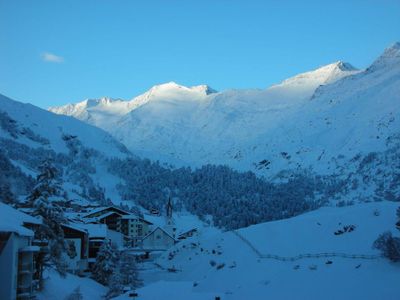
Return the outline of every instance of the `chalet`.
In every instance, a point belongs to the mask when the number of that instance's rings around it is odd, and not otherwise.
[[[160,227],[157,227],[143,238],[142,241],[141,246],[143,249],[160,250],[166,250],[173,246],[176,242],[173,236],[171,235],[166,231]]]
[[[114,244],[119,248],[122,248],[124,244],[124,240],[123,235],[119,232],[111,230],[104,224],[75,224],[75,226],[87,231],[89,239],[88,257],[88,261],[89,269],[95,261],[98,251],[105,241],[110,241]]]
[[[109,229],[112,230],[119,231],[120,229],[119,230],[120,218],[125,215],[123,215],[117,212],[111,211],[105,211],[105,213],[101,215],[94,217],[90,218],[86,218],[85,222],[87,223],[98,224],[106,224]]]
[[[137,246],[140,241],[150,232],[150,226],[152,223],[146,220],[135,215],[125,215],[120,218],[120,232],[127,237],[129,241],[128,245],[132,247]]]
[[[106,224],[109,229],[116,231],[121,231],[120,226],[120,221],[121,217],[126,215],[130,215],[130,213],[121,209],[117,207],[110,206],[108,207],[99,207],[86,214],[82,215],[82,217],[85,223],[100,224]]]
[[[32,245],[34,232],[25,226],[40,226],[42,221],[19,211],[7,205],[0,203],[0,292],[0,299],[4,300],[25,299],[30,299],[34,298],[35,285],[34,276],[34,254],[40,251],[40,247]]]
[[[89,240],[89,236],[87,231],[71,224],[63,224],[62,227],[64,235],[65,240],[69,249],[68,253],[64,253],[64,258],[67,263],[67,269],[71,272],[81,274],[88,269]]]

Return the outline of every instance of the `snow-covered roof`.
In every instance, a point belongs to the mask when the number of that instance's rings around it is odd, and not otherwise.
[[[156,228],[144,237],[143,240],[144,240],[154,233],[156,231],[159,229],[174,240],[175,240],[175,238],[162,228],[160,227],[156,227]]]
[[[106,224],[74,224],[74,226],[82,229],[87,231],[89,235],[89,238],[95,237],[100,238],[106,238],[108,229]]]
[[[104,211],[111,209],[115,210],[121,213],[122,214],[127,215],[125,214],[130,214],[130,213],[121,209],[117,207],[112,206],[108,206],[106,207],[99,207],[94,209],[87,213],[82,215],[82,217],[86,218],[92,216],[90,215],[95,214],[99,212]]]
[[[78,231],[86,233],[87,233],[89,232],[85,229],[80,227],[81,224],[69,223],[67,224],[62,224],[62,226]]]
[[[64,216],[70,220],[80,220],[82,217],[82,213],[74,212],[64,212]]]
[[[149,224],[150,225],[154,224],[149,221],[136,215],[130,214],[128,215],[121,216],[121,219],[137,219],[144,222]]]
[[[105,213],[100,215],[100,216],[88,218],[86,216],[86,218],[85,222],[88,223],[98,222],[98,221],[103,219],[109,216],[114,214],[121,215],[120,213],[114,211],[110,211]]]
[[[192,229],[181,232],[177,235],[182,236],[195,232],[199,231],[198,230],[197,228],[192,228]]]
[[[41,220],[33,217],[18,210],[13,208],[10,206],[0,202],[0,231],[14,232],[20,235],[27,236],[33,236],[34,232],[24,227],[24,224],[42,224]]]

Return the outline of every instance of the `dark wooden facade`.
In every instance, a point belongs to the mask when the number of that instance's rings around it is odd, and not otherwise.
[[[83,230],[78,229],[71,227],[67,225],[62,225],[62,227],[64,234],[64,238],[69,239],[80,239],[81,241],[81,251],[80,255],[81,259],[83,259],[87,258],[88,244],[88,233]]]

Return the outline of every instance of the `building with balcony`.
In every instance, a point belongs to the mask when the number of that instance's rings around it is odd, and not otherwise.
[[[152,223],[146,220],[135,215],[125,215],[120,218],[120,224],[119,228],[121,233],[125,235],[125,236],[128,241],[127,243],[129,247],[135,247],[139,245],[144,237],[150,232]]]
[[[25,299],[33,299],[35,290],[35,281],[33,280],[34,272],[34,255],[41,249],[37,246],[33,246],[32,243],[34,232],[26,227],[39,226],[42,221],[23,213],[7,205],[0,203],[0,294],[0,299],[4,300]]]
[[[110,229],[104,224],[73,224],[73,226],[85,231],[88,233],[88,265],[89,269],[91,268],[96,259],[98,251],[105,241],[111,241],[118,249],[122,249],[124,244],[124,239],[123,235],[119,232]]]

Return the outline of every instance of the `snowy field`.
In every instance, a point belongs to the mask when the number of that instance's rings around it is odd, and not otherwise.
[[[216,295],[224,299],[397,299],[400,292],[399,276],[400,266],[382,258],[372,259],[359,259],[336,257],[302,259],[295,261],[284,261],[260,258],[258,254],[232,232],[227,232],[206,238],[193,238],[177,245],[158,260],[160,267],[146,265],[142,275],[145,285],[139,292],[139,299],[213,299]],[[399,235],[394,226],[396,203],[380,202],[340,208],[325,208],[290,219],[256,225],[239,230],[257,250],[264,254],[270,253],[282,256],[294,256],[307,253],[334,252],[342,252],[346,254],[358,254],[375,255],[380,254],[370,246],[380,233],[387,230]],[[353,231],[337,235],[333,233],[348,224],[356,225]],[[168,272],[168,268],[175,268],[177,272]],[[169,253],[173,253],[173,258],[169,259]]]
[[[102,299],[102,296],[106,293],[108,289],[100,284],[93,280],[88,278],[84,278],[76,276],[69,274],[64,278],[60,277],[55,271],[49,271],[44,274],[45,282],[45,287],[43,291],[37,294],[38,300],[62,300],[67,298],[78,287],[84,299]]]
[[[229,300],[256,299],[378,299],[392,300],[399,299],[400,287],[399,281],[400,265],[392,263],[379,256],[379,252],[372,248],[372,243],[381,232],[391,230],[396,236],[400,235],[395,226],[395,213],[398,203],[390,202],[376,202],[356,205],[342,208],[328,207],[289,219],[265,223],[238,230],[238,235],[230,231],[222,233],[218,231],[202,230],[199,235],[181,242],[154,261],[139,264],[140,276],[143,281],[144,286],[138,290],[138,299],[147,300],[172,299],[207,299],[214,300],[217,296]],[[84,299],[101,299],[106,292],[106,288],[90,279],[69,275],[64,280],[54,273],[49,273],[46,282],[46,289],[38,296],[40,300],[64,299],[79,286]],[[367,255],[369,259],[334,256],[305,258],[285,261],[262,257],[269,254],[288,258],[306,254],[328,253]],[[131,299],[126,294],[115,298],[120,300]],[[196,221],[187,217],[186,221],[193,225]],[[346,226],[353,229],[342,230]],[[186,222],[183,217],[180,222]],[[239,237],[245,237],[246,242]]]

